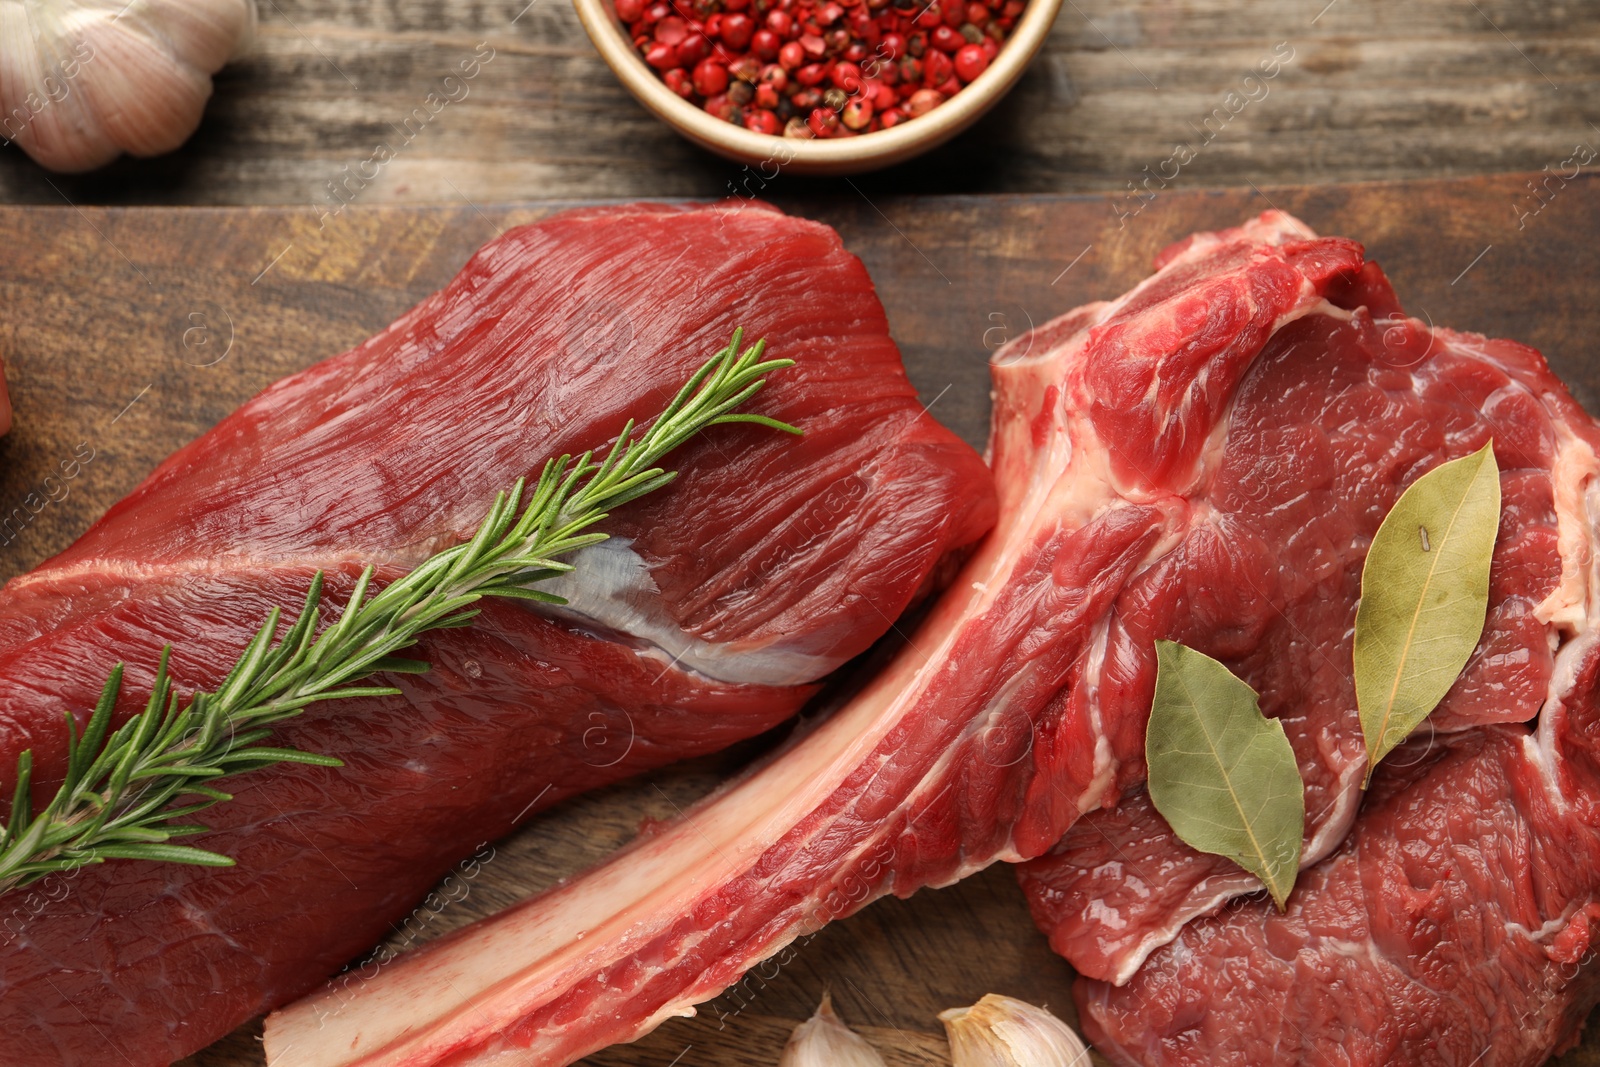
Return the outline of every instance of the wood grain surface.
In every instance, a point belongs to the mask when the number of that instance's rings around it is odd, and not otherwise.
[[[16,430],[0,442],[0,523],[24,510],[0,544],[0,578],[10,578],[63,547],[164,457],[272,380],[356,343],[447,280],[477,246],[506,227],[542,217],[561,205],[353,207],[321,227],[302,210],[250,208],[217,210],[0,208],[0,344],[16,409]],[[988,411],[986,349],[1079,303],[1114,295],[1142,277],[1160,246],[1195,229],[1232,224],[1271,205],[1299,213],[1320,230],[1359,238],[1390,271],[1410,311],[1439,323],[1536,343],[1592,411],[1600,397],[1600,361],[1591,350],[1600,322],[1593,286],[1600,275],[1600,183],[1579,179],[1553,191],[1536,215],[1523,176],[1450,181],[1162,194],[1125,219],[1127,205],[1099,197],[874,198],[783,201],[786,208],[831,222],[869,266],[913,377],[933,413],[976,444],[983,441]],[[1032,999],[1070,1016],[1069,971],[1033,930],[1010,872],[998,867],[950,889],[884,902],[821,933],[776,978],[689,1020],[672,1020],[646,1039],[590,1057],[592,1064],[709,1067],[773,1064],[788,1033],[830,988],[842,1013],[898,1066],[945,1062],[937,1011],[995,991]],[[643,818],[668,818],[774,739],[767,737],[722,755],[583,797],[539,817],[496,849],[460,903],[418,917],[425,939],[495,910],[602,856],[631,837]],[[262,1063],[255,1026],[188,1060],[189,1067],[245,1067]],[[84,446],[95,453],[74,480],[44,479]],[[1566,1067],[1600,1064],[1599,1042],[1563,1057]]]
[[[1181,187],[1412,178],[1540,168],[1565,158],[1576,141],[1600,145],[1591,105],[1600,89],[1600,2],[1495,0],[1068,0],[1044,50],[1009,99],[968,134],[919,161],[855,181],[866,194],[1119,191],[1167,158],[1177,140],[1188,140],[1248,70],[1281,41],[1295,51],[1268,95],[1245,108],[1176,179]],[[87,177],[48,176],[13,148],[0,149],[0,200],[39,203],[167,203],[324,205],[326,187],[388,142],[397,156],[361,194],[359,202],[495,202],[550,197],[721,196],[741,172],[684,143],[640,107],[601,63],[566,0],[258,0],[262,20],[256,47],[222,74],[200,131],[181,151],[150,161],[127,160]],[[480,41],[496,51],[465,99],[446,108],[414,139],[397,138],[396,127]],[[791,195],[826,190],[857,198],[849,184],[783,179]]]

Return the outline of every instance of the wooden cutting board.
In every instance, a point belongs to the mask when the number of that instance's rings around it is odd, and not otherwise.
[[[266,384],[362,340],[449,279],[476,247],[511,225],[533,221],[567,205],[351,207],[328,219],[302,209],[0,208],[0,343],[16,412],[16,429],[0,443],[0,579],[10,578],[64,547],[165,457]],[[1590,349],[1600,330],[1600,182],[1541,177],[1537,197],[1527,176],[1219,192],[1164,192],[1150,200],[1043,196],[812,201],[775,197],[789,210],[830,222],[872,271],[913,378],[936,416],[981,447],[988,415],[987,349],[1080,303],[1117,294],[1144,276],[1156,250],[1193,230],[1228,225],[1273,206],[1299,214],[1318,230],[1359,238],[1389,271],[1408,310],[1442,325],[1516,338],[1539,346],[1589,410],[1600,410],[1600,361]],[[694,1019],[669,1022],[643,1041],[591,1056],[592,1064],[697,1067],[774,1064],[787,1034],[830,989],[842,1015],[898,1065],[947,1063],[937,1012],[995,991],[1031,999],[1070,1017],[1070,971],[1035,934],[1010,871],[1001,866],[946,890],[884,902],[823,932],[777,978]],[[552,883],[626,841],[644,818],[668,818],[768,743],[769,739],[564,804],[498,845],[463,901],[417,916],[427,937],[455,928]],[[253,1024],[186,1062],[193,1067],[241,1067],[263,1063]],[[1563,1065],[1600,1065],[1600,1038],[1561,1059]],[[94,451],[71,480],[60,478],[61,463]]]

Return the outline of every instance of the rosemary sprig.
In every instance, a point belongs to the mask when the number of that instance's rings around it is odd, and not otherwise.
[[[234,861],[213,851],[168,842],[209,829],[183,819],[232,797],[214,786],[216,780],[285,761],[339,767],[333,758],[265,744],[274,726],[317,701],[398,694],[394,687],[361,683],[373,673],[417,673],[428,665],[396,656],[426,631],[469,625],[483,596],[514,597],[559,604],[565,600],[531,587],[573,568],[557,558],[607,538],[593,529],[612,509],[668,485],[677,473],[659,468],[658,461],[704,429],[724,423],[754,423],[797,435],[799,429],[771,418],[735,411],[764,385],[764,374],[794,365],[792,360],[762,360],[764,340],[741,351],[742,331],[736,330],[730,345],[706,362],[638,438],[631,419],[600,461],[591,452],[549,460],[529,493],[523,480],[497,497],[472,539],[438,553],[371,596],[372,567],[365,568],[337,621],[317,634],[324,574],[316,572],[299,615],[279,640],[280,611],[275,607],[218,690],[181,698],[171,678],[164,649],[146,708],[112,732],[108,725],[122,684],[123,664],[114,667],[82,733],[69,713],[66,776],[48,804],[35,814],[30,805],[32,750],[20,755],[9,824],[0,829],[0,894],[48,874],[110,859],[141,859],[227,867]]]

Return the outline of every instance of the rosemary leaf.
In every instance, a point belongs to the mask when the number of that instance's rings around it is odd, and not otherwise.
[[[323,573],[314,574],[301,609],[279,638],[283,613],[274,607],[217,690],[182,698],[169,670],[169,650],[163,651],[146,708],[112,731],[111,714],[122,687],[123,664],[113,666],[98,702],[80,733],[75,717],[67,716],[68,747],[64,778],[48,803],[35,812],[31,804],[32,752],[19,755],[9,821],[0,827],[0,894],[54,873],[112,858],[223,866],[234,861],[216,852],[167,843],[209,828],[179,821],[232,797],[208,783],[282,762],[340,767],[332,757],[267,744],[275,726],[318,701],[396,695],[398,689],[364,682],[375,673],[420,673],[427,664],[398,656],[427,631],[469,625],[483,596],[510,597],[560,604],[564,599],[528,587],[573,569],[557,558],[607,538],[596,527],[617,507],[670,484],[677,474],[657,466],[666,455],[711,426],[746,422],[797,435],[798,428],[768,417],[734,412],[762,388],[767,373],[793,366],[793,360],[763,360],[764,340],[742,349],[742,331],[736,329],[730,344],[703,364],[642,434],[630,420],[599,461],[593,452],[546,461],[530,493],[524,480],[497,496],[471,539],[432,556],[374,594],[370,566],[361,574],[337,620],[317,634],[323,587]]]

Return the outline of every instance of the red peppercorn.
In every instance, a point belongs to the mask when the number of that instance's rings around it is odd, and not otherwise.
[[[681,97],[687,99],[693,96],[696,91],[689,74],[683,68],[677,67],[666,71],[662,77],[668,88]]]
[[[693,67],[709,56],[711,52],[711,42],[703,34],[695,33],[687,37],[676,46],[680,62],[685,67]]]
[[[783,43],[778,35],[767,29],[755,31],[751,43],[751,52],[762,59],[769,61],[776,58]]]
[[[927,113],[945,101],[943,96],[937,89],[925,88],[917,91],[910,99],[907,106],[907,110],[910,117],[919,117]]]
[[[703,102],[707,113],[760,132],[790,136],[846,137],[892,127],[919,116],[958,93],[992,64],[1028,0],[611,0],[636,48],[676,95]]]
[[[871,123],[874,113],[874,107],[870,101],[862,98],[857,98],[848,102],[843,109],[840,116],[842,124],[851,130],[860,131],[866,129]]]
[[[695,91],[705,97],[712,97],[725,92],[729,83],[729,72],[725,66],[709,58],[699,63],[693,70],[693,83]]]
[[[940,25],[931,32],[929,39],[935,48],[946,53],[954,53],[967,43],[960,33],[947,25]]]
[[[841,62],[833,66],[830,77],[832,84],[836,87],[852,94],[859,92],[862,85],[861,73],[860,69],[855,63]]]
[[[657,43],[650,46],[644,57],[648,65],[658,70],[665,70],[680,66],[675,48],[669,45]]]
[[[720,37],[730,49],[742,50],[749,45],[754,32],[754,22],[746,15],[737,13],[726,15],[722,20]]]
[[[690,28],[687,23],[674,14],[670,15],[656,23],[656,42],[660,45],[675,45],[690,34]]]
[[[771,110],[758,107],[747,112],[744,119],[745,128],[762,134],[777,135],[782,131],[782,124],[777,115]]]
[[[957,76],[964,82],[970,82],[982,74],[989,64],[989,59],[981,45],[967,44],[956,53],[953,64]]]
[[[841,123],[838,114],[828,108],[815,108],[808,117],[807,123],[815,137],[824,138],[837,136],[841,131]]]

